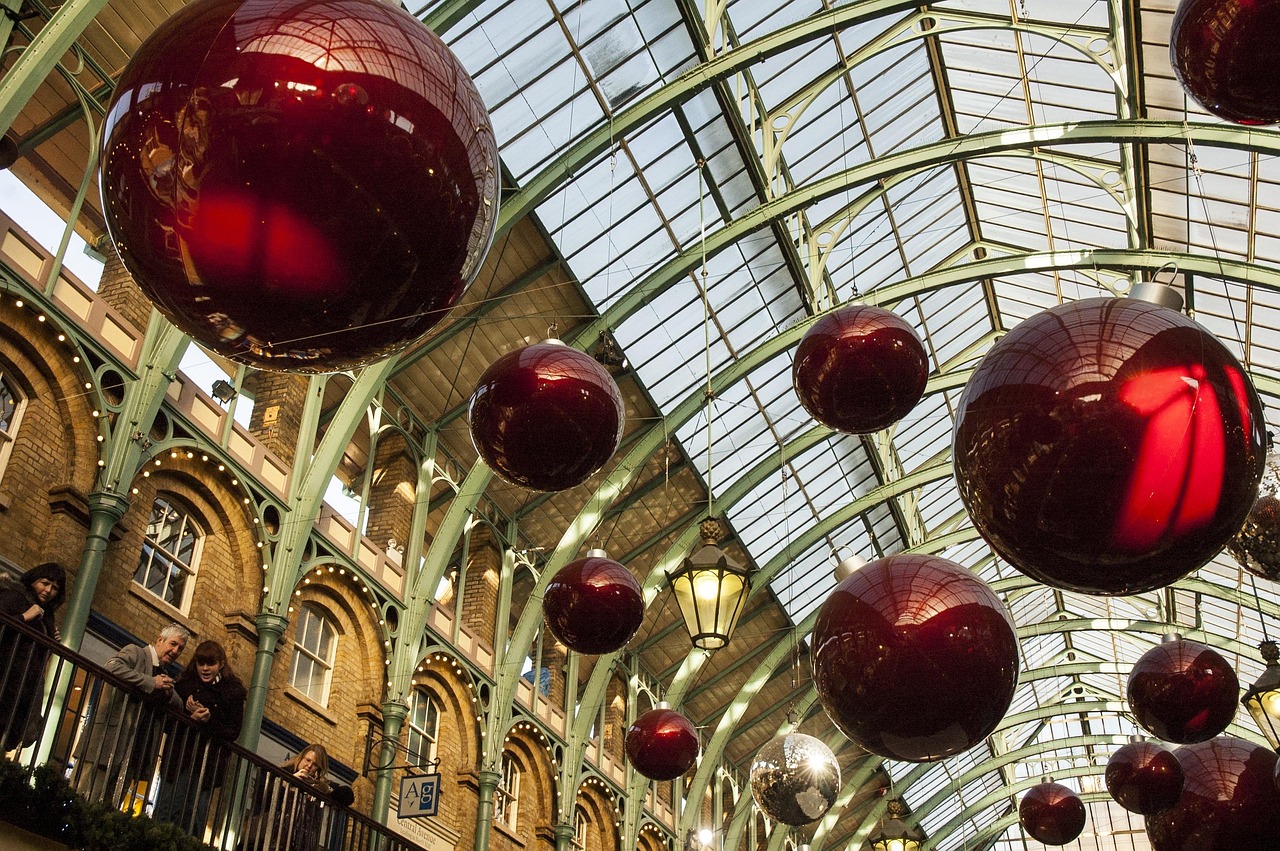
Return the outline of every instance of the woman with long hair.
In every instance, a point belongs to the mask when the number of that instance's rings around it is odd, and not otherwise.
[[[294,782],[287,782],[275,775],[263,774],[259,788],[245,848],[266,851],[314,851],[324,843],[326,800],[332,789],[328,779],[329,755],[322,744],[309,744],[279,767],[289,774]]]
[[[42,717],[36,705],[44,682],[44,671],[49,649],[13,625],[0,624],[0,750],[6,752],[33,744],[39,736]],[[60,637],[54,614],[64,599],[66,588],[66,574],[61,565],[47,561],[23,573],[17,585],[0,592],[0,614],[56,641]]]
[[[225,648],[218,641],[206,640],[198,645],[190,661],[174,683],[174,689],[191,724],[173,731],[161,763],[162,781],[154,813],[158,819],[180,822],[198,837],[202,835],[213,790],[221,786],[230,753],[225,745],[238,737],[242,723],[247,690],[228,662]]]

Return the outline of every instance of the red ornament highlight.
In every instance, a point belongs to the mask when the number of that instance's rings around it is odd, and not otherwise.
[[[543,608],[547,626],[556,638],[576,652],[591,655],[600,655],[622,649],[635,634],[641,625],[644,613],[644,601],[641,585],[625,566],[594,551],[585,557],[568,563],[551,579],[543,595]]]
[[[1206,645],[1178,637],[1154,647],[1140,657],[1130,674],[1126,690],[1129,706],[1139,724],[1158,739],[1183,744],[1201,742],[1212,738],[1226,729],[1236,713],[1240,692],[1237,675],[1222,655]]]
[[[683,715],[659,703],[659,706],[638,716],[629,728],[625,737],[625,752],[630,763],[637,772],[648,779],[659,781],[672,780],[685,774],[693,767],[700,751],[696,727]]]
[[[1043,782],[1028,790],[1019,803],[1019,821],[1024,831],[1032,838],[1046,845],[1066,845],[1080,836],[1086,821],[1086,810],[1083,803],[1073,790],[1061,784],[1053,782]]]
[[[561,491],[581,484],[608,462],[620,443],[625,422],[621,393],[609,373],[590,356],[557,340],[549,340],[507,353],[484,371],[470,401],[470,429],[474,448],[497,474],[510,483],[541,491]]]
[[[793,384],[803,407],[820,423],[845,433],[867,433],[883,430],[904,417],[922,398],[928,375],[928,357],[920,338],[910,324],[889,310],[860,304],[836,309],[820,317],[801,339],[793,363]]]
[[[1147,817],[1145,829],[1155,851],[1237,851],[1241,849],[1280,849],[1280,799],[1273,781],[1278,756],[1270,749],[1238,738],[1225,736],[1178,748],[1173,752],[1186,773],[1183,791],[1176,806]]]
[[[845,735],[871,752],[887,758],[915,762],[933,762],[969,749],[993,732],[1009,706],[1016,688],[1019,656],[1014,625],[999,598],[969,570],[939,557],[909,554],[891,556],[868,563],[838,584],[819,610],[812,635],[814,684],[826,713]]]
[[[1271,0],[1182,0],[1175,13],[1170,34],[1170,59],[1175,75],[1189,95],[1206,110],[1226,120],[1245,125],[1262,125],[1280,122],[1280,4]]]
[[[1123,745],[1108,760],[1105,773],[1106,788],[1114,800],[1126,810],[1143,815],[1149,815],[1175,806],[1182,792],[1184,773],[1180,763],[1172,751],[1155,742],[1140,740]]]
[[[479,269],[493,236],[497,210],[497,150],[483,102],[458,60],[434,34],[400,8],[368,0],[195,0],[167,20],[139,47],[120,78],[104,125],[100,185],[106,223],[123,263],[155,306],[181,330],[225,357],[263,369],[322,372],[358,367],[396,353],[429,331],[459,299]]]
[[[1212,334],[1176,311],[1132,298],[1096,298],[1061,305],[1025,320],[991,348],[972,375],[960,401],[953,441],[957,485],[974,526],[998,554],[1031,578],[1055,587],[1090,594],[1132,594],[1160,588],[1205,564],[1236,534],[1253,504],[1266,457],[1262,404],[1239,362]]]

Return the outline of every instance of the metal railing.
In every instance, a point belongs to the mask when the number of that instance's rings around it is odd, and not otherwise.
[[[5,757],[31,771],[41,764],[54,765],[81,796],[125,811],[171,822],[219,851],[406,851],[420,847],[235,743],[215,740],[186,718],[119,679],[98,664],[5,617],[0,617],[0,745]]]

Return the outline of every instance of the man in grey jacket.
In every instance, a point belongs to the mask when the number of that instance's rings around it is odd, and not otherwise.
[[[153,775],[161,737],[161,717],[157,710],[165,706],[181,711],[181,701],[173,689],[173,680],[163,669],[180,657],[190,636],[187,628],[175,623],[164,628],[152,645],[129,645],[121,649],[106,662],[106,669],[130,687],[123,689],[104,683],[95,703],[95,708],[76,750],[75,786],[86,798],[106,800],[116,805],[124,803],[125,792],[138,780],[149,780]]]

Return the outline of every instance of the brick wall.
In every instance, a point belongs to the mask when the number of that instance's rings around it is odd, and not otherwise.
[[[118,528],[119,536],[109,544],[92,607],[109,620],[148,641],[168,622],[178,621],[191,630],[196,640],[213,639],[226,645],[231,665],[246,682],[251,674],[255,645],[236,638],[226,627],[227,616],[236,611],[258,611],[262,577],[250,521],[242,502],[243,494],[216,465],[189,458],[181,451],[176,459],[166,452],[159,456],[160,465],[146,464],[147,476],[134,480],[138,493],[131,496],[129,507]],[[189,604],[185,610],[173,607],[134,582],[151,509],[158,495],[190,515],[202,530],[196,574]]]
[[[307,573],[299,587],[301,594],[292,598],[289,615],[290,622],[279,642],[272,668],[266,714],[308,742],[324,743],[331,756],[358,770],[363,764],[370,715],[380,720],[380,707],[385,695],[386,664],[383,633],[369,597],[350,576],[324,565]],[[311,605],[336,626],[338,642],[327,703],[313,702],[289,684],[302,605]],[[357,796],[357,806],[367,807],[372,795],[372,780],[361,778],[352,786]]]
[[[471,836],[474,831],[478,800],[470,786],[478,760],[479,723],[476,719],[477,709],[473,693],[462,676],[456,673],[450,661],[433,659],[430,655],[419,667],[421,672],[415,677],[415,686],[424,688],[437,700],[440,711],[437,745],[443,787],[437,819],[448,828],[464,836]],[[407,723],[400,739],[403,744],[407,741]]]
[[[495,646],[494,638],[501,560],[501,553],[493,540],[491,528],[482,522],[473,529],[471,537],[470,555],[463,580],[462,624],[491,648]]]
[[[152,309],[152,305],[125,268],[115,248],[110,239],[104,238],[100,241],[99,248],[106,260],[97,291],[99,296],[139,330],[146,329]]]
[[[3,556],[24,568],[46,560],[58,561],[73,572],[79,564],[87,529],[87,498],[97,474],[97,422],[90,414],[98,404],[84,384],[92,379],[83,364],[73,364],[74,351],[68,343],[57,340],[58,330],[50,321],[40,322],[32,308],[18,308],[13,297],[0,297],[0,372],[16,393],[26,399],[0,480],[0,537],[5,543]]]
[[[249,431],[267,448],[286,463],[291,464],[295,455],[309,383],[307,376],[279,373],[250,371],[243,382],[246,393],[255,399],[250,418]]]
[[[395,540],[400,548],[404,548],[409,535],[417,482],[417,463],[400,435],[393,435],[380,442],[369,492],[366,536],[381,547],[387,547],[389,540]]]

